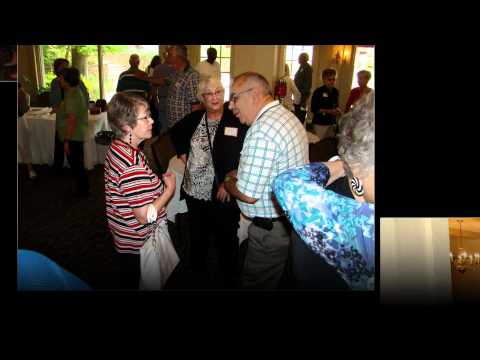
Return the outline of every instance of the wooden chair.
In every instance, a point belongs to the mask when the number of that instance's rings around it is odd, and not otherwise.
[[[163,173],[168,169],[169,162],[172,157],[176,155],[175,149],[173,145],[172,141],[168,132],[167,133],[161,134],[155,142],[151,144],[152,151],[155,162],[160,172]]]

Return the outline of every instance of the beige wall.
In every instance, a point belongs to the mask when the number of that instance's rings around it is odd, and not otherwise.
[[[278,79],[280,73],[279,60],[280,45],[235,45],[232,50],[231,69],[231,76],[234,77],[246,71],[254,71],[263,75],[270,83],[273,87],[274,82]]]
[[[381,277],[380,285],[381,301],[388,304],[393,303],[425,303],[438,304],[451,302],[452,298],[451,275],[449,253],[449,240],[448,219],[402,218],[382,218],[380,226],[380,273]]]

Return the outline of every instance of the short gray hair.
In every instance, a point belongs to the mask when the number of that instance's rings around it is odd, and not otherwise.
[[[139,106],[144,106],[148,110],[148,104],[144,98],[138,95],[136,95],[129,93],[121,92],[114,95],[107,106],[107,116],[109,124],[117,139],[125,135],[123,128],[126,124],[131,127],[135,127],[137,123],[138,110]]]
[[[204,77],[200,79],[198,86],[197,94],[197,98],[200,102],[204,103],[204,100],[203,95],[206,87],[210,84],[218,88],[218,87],[222,89],[222,90],[226,90],[225,89],[220,79],[213,77]]]
[[[306,52],[302,53],[299,55],[299,58],[303,58],[306,60],[304,61],[309,61],[309,57],[308,53],[304,53]]]
[[[353,109],[344,115],[340,120],[340,132],[339,137],[338,152],[345,165],[345,169],[348,176],[353,177],[352,169],[355,170],[356,176],[365,177],[374,167],[375,122],[375,99],[374,90],[360,98]]]
[[[234,78],[233,83],[239,82],[242,84],[247,82],[248,83],[254,83],[260,86],[260,87],[262,91],[263,95],[268,95],[273,96],[268,80],[262,75],[258,73],[248,71],[250,72],[245,72],[241,74],[240,74]]]

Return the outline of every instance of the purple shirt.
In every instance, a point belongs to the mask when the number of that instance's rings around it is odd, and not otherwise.
[[[174,78],[175,76],[175,70],[173,66],[170,66],[165,63],[157,65],[154,69],[153,77],[163,77],[168,78],[171,82]],[[157,93],[159,97],[166,97],[168,93],[168,86],[157,86]]]

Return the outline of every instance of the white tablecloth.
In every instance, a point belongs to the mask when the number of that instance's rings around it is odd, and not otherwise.
[[[167,213],[167,217],[170,222],[175,222],[175,215],[178,213],[184,213],[188,212],[185,200],[180,200],[180,191],[184,173],[185,165],[177,156],[174,156],[170,159],[167,171],[175,174],[176,180],[176,187],[175,194],[169,202],[166,209]]]
[[[52,165],[54,158],[55,128],[55,114],[50,114],[51,108],[32,108],[24,115],[29,131],[29,141],[32,159],[32,164],[47,164]],[[94,140],[95,135],[98,131],[105,130],[110,130],[107,118],[107,113],[104,112],[97,115],[89,115],[87,132],[85,136],[84,149],[84,158],[85,168],[89,170],[93,169],[94,165],[104,163],[107,147],[103,145],[97,145]],[[24,162],[20,154],[18,162]]]

